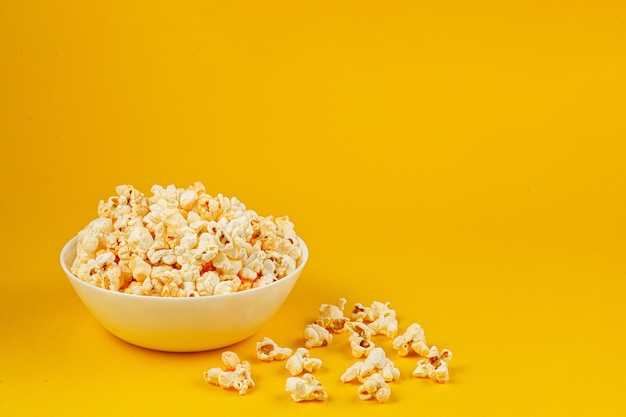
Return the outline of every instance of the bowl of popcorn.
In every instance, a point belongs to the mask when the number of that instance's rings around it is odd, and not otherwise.
[[[97,321],[115,336],[134,345],[156,350],[178,352],[204,351],[224,347],[248,338],[277,313],[291,292],[308,260],[308,247],[295,232],[293,223],[286,217],[260,216],[235,198],[208,195],[203,184],[198,182],[186,188],[153,185],[149,197],[130,185],[117,186],[115,195],[98,204],[98,217],[92,221],[63,247],[60,257],[61,265],[77,295]]]

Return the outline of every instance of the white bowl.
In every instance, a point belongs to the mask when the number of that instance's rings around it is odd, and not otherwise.
[[[62,248],[60,257],[61,265],[75,291],[86,307],[101,325],[120,339],[141,347],[162,351],[183,352],[203,351],[224,347],[246,339],[258,331],[260,327],[276,314],[294,287],[308,259],[308,250],[301,238],[302,257],[298,266],[294,272],[266,286],[246,290],[230,294],[183,298],[132,295],[100,288],[81,280],[69,271],[76,254],[76,236]]]

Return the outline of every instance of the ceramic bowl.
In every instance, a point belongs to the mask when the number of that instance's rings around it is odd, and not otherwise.
[[[301,239],[302,256],[298,266],[294,272],[266,286],[229,294],[183,298],[133,295],[100,288],[81,280],[69,271],[75,257],[77,240],[75,236],[63,248],[60,256],[61,266],[78,296],[96,320],[105,328],[119,338],[132,344],[155,350],[177,352],[189,352],[210,350],[225,347],[243,340],[253,335],[269,320],[276,314],[291,292],[308,260],[308,248]]]

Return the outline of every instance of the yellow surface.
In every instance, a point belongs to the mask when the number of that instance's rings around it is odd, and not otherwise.
[[[127,2],[3,2],[0,6],[0,89],[2,280],[0,295],[0,416],[164,415],[324,415],[330,413],[448,416],[521,415],[615,415],[624,410],[626,249],[626,121],[626,6],[619,1],[414,2],[334,1],[238,2],[160,2],[132,5]],[[129,183],[148,193],[152,183],[186,186],[200,179],[212,194],[234,195],[261,214],[289,215],[312,251],[309,265],[282,311],[255,336],[230,348],[252,362],[257,389],[242,397],[203,382],[202,372],[219,364],[220,351],[189,354],[160,353],[130,346],[105,332],[84,309],[62,272],[57,259],[62,245],[96,215],[97,202],[113,194],[116,184]],[[393,358],[403,374],[386,405],[357,400],[356,385],[339,383],[338,377],[351,363],[345,335],[312,354],[325,360],[318,377],[331,396],[325,403],[294,404],[285,392],[283,363],[259,363],[254,357],[254,343],[265,335],[291,348],[299,345],[302,328],[316,317],[318,305],[342,297],[354,302],[391,301],[403,329],[414,321],[423,325],[429,343],[453,350],[450,382],[444,385],[409,377],[417,358]]]

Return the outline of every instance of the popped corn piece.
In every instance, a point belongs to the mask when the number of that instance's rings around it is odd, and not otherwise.
[[[348,322],[345,327],[349,329],[351,333],[349,337],[352,355],[357,358],[364,356],[368,356],[371,351],[377,346],[371,341],[372,331],[368,326],[360,322]]]
[[[277,280],[277,276],[275,272],[276,270],[276,266],[275,262],[271,256],[263,261],[261,273],[261,277],[259,281],[263,281],[266,285],[276,280]]]
[[[244,280],[250,281],[252,283],[257,278],[257,274],[255,271],[248,267],[244,266],[241,271],[240,270],[239,276]]]
[[[175,249],[182,253],[182,252],[189,251],[195,247],[197,243],[198,237],[194,229],[185,230],[184,234],[180,240],[179,245]]]
[[[430,349],[427,345],[423,328],[418,323],[413,323],[406,329],[405,333],[396,337],[393,342],[393,347],[397,352],[399,356],[407,356],[412,351],[416,353],[420,356],[426,357],[429,353]]]
[[[344,310],[346,302],[347,302],[345,298],[339,298],[339,299],[336,305],[328,304],[321,304],[319,311],[320,315],[315,323],[334,333],[343,333],[346,324],[350,319],[344,316]]]
[[[371,328],[362,322],[356,321],[351,321],[346,324],[346,327],[351,333],[368,340],[374,335],[374,333]]]
[[[270,284],[275,281],[276,281],[276,277],[274,276],[262,275],[264,276],[262,276],[256,280],[254,282],[252,287],[255,288],[262,287]]]
[[[426,359],[422,359],[417,362],[417,366],[413,372],[412,375],[416,377],[428,377],[433,380],[440,383],[444,383],[449,380],[448,363],[452,358],[452,352],[447,349],[443,349],[440,354],[436,346],[432,346]]]
[[[180,274],[183,282],[192,283],[196,282],[200,275],[201,270],[199,266],[187,263],[180,266]]]
[[[351,315],[353,321],[368,323],[379,322],[372,327],[376,328],[388,328],[394,325],[393,320],[395,320],[396,314],[395,310],[391,309],[389,302],[383,303],[375,300],[370,307],[366,307],[359,303],[356,303]],[[396,327],[395,331],[397,332],[397,320],[394,327]],[[389,332],[385,331],[385,333],[377,333],[380,334],[386,334]]]
[[[258,244],[250,248],[250,253],[246,253],[242,260],[243,262],[243,268],[242,273],[244,273],[243,269],[248,271],[246,272],[250,279],[256,279],[263,269],[265,260],[267,255],[264,251],[260,250],[260,244],[256,243]]]
[[[394,367],[394,363],[386,357],[384,350],[379,347],[372,349],[372,350],[364,361],[356,362],[351,366],[341,375],[340,380],[345,383],[350,382],[356,379],[362,383],[367,377],[376,372],[381,374],[385,381],[394,381],[398,379],[400,375],[399,369]]]
[[[365,362],[371,362],[373,366],[383,377],[387,381],[394,381],[398,379],[400,375],[400,372],[398,368],[395,368],[393,361],[387,358],[383,349],[379,347],[373,349],[370,353]]]
[[[229,351],[222,352],[222,360],[225,366],[225,369],[216,368],[212,368],[204,373],[204,379],[208,382],[222,387],[226,389],[232,388],[237,390],[241,396],[246,393],[248,389],[253,388],[255,384],[251,377],[251,368],[249,362],[240,360],[236,353]]]
[[[388,307],[391,304],[388,302],[384,304],[379,302],[373,302],[371,309],[371,316],[375,319],[367,325],[374,331],[374,334],[380,335],[384,335],[391,339],[395,339],[398,329],[398,322],[396,318],[396,311]]]
[[[185,281],[184,280],[182,290],[184,294],[185,297],[197,297],[200,295],[199,292],[195,291],[195,287],[193,282],[189,282]]]
[[[295,271],[297,264],[296,260],[290,256],[286,254],[279,254],[277,257],[277,261],[276,272],[278,277],[283,277]]]
[[[417,361],[417,365],[415,369],[412,373],[413,376],[418,377],[428,377],[431,372],[435,370],[433,366],[428,359],[422,359]]]
[[[146,253],[151,247],[154,242],[154,238],[148,229],[144,227],[141,221],[137,221],[134,219],[128,238],[128,243],[130,247],[136,250],[138,254],[142,255]]]
[[[375,301],[368,307],[364,306],[360,303],[356,303],[354,308],[352,312],[352,320],[361,322],[370,323],[374,321],[391,310],[389,302],[383,303],[379,301]]]
[[[183,228],[188,225],[187,221],[180,211],[176,208],[170,208],[168,207],[160,212],[160,219],[165,225],[168,229],[173,230],[179,230]]]
[[[175,186],[171,184],[166,187],[161,186],[156,184],[151,187],[151,191],[154,195],[148,199],[152,204],[158,201],[162,201],[165,206],[168,202],[176,204],[177,191]]]
[[[351,315],[352,321],[365,322],[369,322],[373,321],[371,309],[362,305],[361,303],[356,303],[352,311]]]
[[[222,362],[224,363],[225,367],[226,370],[231,371],[235,369],[237,365],[241,364],[242,362],[236,353],[231,351],[226,351],[222,353]]]
[[[219,248],[217,238],[216,236],[208,232],[200,233],[197,244],[196,248],[190,250],[190,254],[194,259],[203,264],[212,261],[219,252]]]
[[[326,346],[331,342],[333,337],[331,333],[323,327],[314,323],[309,325],[304,329],[305,347],[309,349],[311,348]]]
[[[381,373],[375,372],[364,379],[363,384],[358,389],[358,395],[361,400],[368,400],[374,397],[378,401],[382,403],[386,402],[390,398],[391,390]]]
[[[212,384],[219,385],[220,385],[219,379],[219,375],[223,373],[225,371],[224,370],[218,367],[214,367],[216,368],[210,368],[209,370],[205,371],[203,375],[205,380],[206,381]]]
[[[117,196],[111,196],[107,202],[101,201],[98,206],[98,213],[101,218],[122,219],[121,225],[126,218],[135,217],[141,217],[147,213],[148,202],[142,193],[130,185],[120,185],[115,188]]]
[[[291,375],[295,376],[300,374],[305,371],[310,373],[318,370],[322,365],[322,360],[317,358],[311,358],[308,349],[301,347],[295,350],[295,353],[286,361],[285,368],[289,371]]]
[[[348,368],[346,370],[340,377],[340,381],[346,383],[350,382],[357,379],[361,378],[361,374],[365,374],[363,379],[373,373],[373,369],[366,369],[366,366],[364,362],[356,362]]]
[[[89,258],[94,257],[98,250],[104,249],[106,242],[106,237],[113,232],[113,224],[110,218],[98,218],[91,221],[86,228],[79,232],[77,236],[77,254],[72,267],[72,273],[81,264],[87,261]]]
[[[447,362],[443,361],[429,374],[430,378],[437,382],[442,383],[446,383],[449,379],[449,374]]]
[[[232,276],[219,282],[215,287],[213,293],[215,295],[233,293],[238,291],[241,284],[240,278],[236,276]]]
[[[160,265],[152,267],[150,276],[152,279],[156,279],[165,285],[170,284],[174,284],[175,288],[179,283],[182,284],[182,278],[180,274],[180,271],[176,269],[169,265]]]
[[[229,258],[224,252],[219,252],[212,261],[214,267],[221,271],[225,275],[237,275],[243,266],[243,262],[241,260],[233,259]]]
[[[118,291],[126,286],[127,282],[127,276],[122,274],[122,272],[116,261],[116,255],[108,250],[96,255],[95,259],[90,259],[84,264],[80,266],[76,272],[76,275],[83,280],[105,289]]]
[[[180,194],[179,203],[180,207],[184,210],[188,211],[192,210],[195,203],[197,199],[197,192],[193,189],[188,189],[184,191]]]
[[[129,265],[128,265],[131,270],[132,276],[138,283],[143,283],[143,281],[151,275],[152,269],[151,265],[139,256],[133,255],[130,260]]]
[[[146,278],[141,285],[142,290],[143,294],[148,295],[149,295],[152,293],[154,286],[152,279]]]
[[[166,264],[171,265],[175,262],[175,257],[174,253],[172,249],[156,249],[152,248],[147,251],[147,257],[151,264],[155,266],[159,266],[162,262]],[[167,259],[170,262],[166,262]]]
[[[207,231],[208,222],[204,221],[196,212],[192,211],[187,211],[187,220],[190,228],[191,228],[195,231],[197,235]]]
[[[289,393],[292,399],[296,402],[314,400],[323,401],[327,399],[328,395],[321,383],[310,373],[306,373],[301,377],[292,376],[287,378],[286,382],[285,391]]]
[[[143,295],[144,293],[142,286],[142,284],[136,281],[132,281],[124,290],[124,293],[136,295]]]
[[[213,270],[206,272],[196,279],[196,291],[201,295],[213,295],[215,287],[219,284],[220,280],[219,274]]]
[[[292,349],[285,347],[279,347],[272,339],[268,337],[264,337],[262,341],[256,343],[257,358],[264,361],[283,360],[287,359],[292,353]]]

